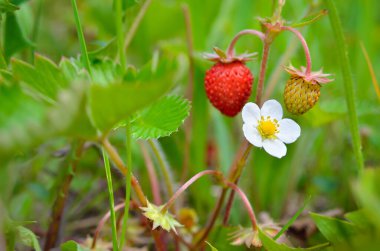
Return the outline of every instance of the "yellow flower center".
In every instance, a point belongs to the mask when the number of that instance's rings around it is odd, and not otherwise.
[[[278,132],[278,121],[275,119],[271,120],[269,116],[268,115],[265,119],[262,115],[258,125],[257,128],[259,132],[263,138],[275,138],[275,136]]]

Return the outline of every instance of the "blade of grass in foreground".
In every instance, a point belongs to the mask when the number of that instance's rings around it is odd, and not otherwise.
[[[359,130],[357,114],[355,105],[354,88],[352,76],[347,50],[346,44],[344,40],[344,36],[341,23],[339,17],[338,11],[335,4],[333,0],[324,0],[329,10],[329,15],[330,21],[334,34],[335,34],[336,48],[338,52],[338,58],[341,65],[342,72],[346,98],[346,102],[348,109],[348,114],[353,143],[355,157],[356,157],[358,168],[358,172],[360,175],[364,168],[364,164],[363,155],[361,149],[361,142]]]
[[[112,179],[110,165],[109,159],[107,154],[104,148],[102,149],[103,155],[104,163],[106,175],[108,189],[109,195],[110,210],[111,218],[112,237],[113,245],[113,250],[118,251],[117,231],[116,228],[116,221],[114,205],[114,199],[112,183]]]

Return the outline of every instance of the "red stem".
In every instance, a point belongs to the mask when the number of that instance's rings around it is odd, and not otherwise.
[[[310,52],[306,41],[302,35],[298,30],[291,27],[285,26],[280,29],[285,30],[286,30],[290,31],[296,35],[299,40],[300,40],[302,45],[304,49],[306,60],[306,65],[307,63],[306,70],[306,75],[310,75],[311,71],[312,64],[311,59]]]
[[[231,42],[227,50],[227,56],[229,57],[233,57],[234,49],[234,47],[239,38],[244,35],[251,34],[249,35],[254,35],[258,37],[264,42],[265,36],[262,32],[255,30],[250,29],[246,29],[241,31],[236,35],[235,36]]]
[[[247,197],[243,191],[237,186],[233,183],[229,182],[227,182],[227,185],[233,189],[234,191],[238,193],[238,194],[241,198],[245,207],[246,208],[250,218],[253,230],[256,231],[258,230],[257,221],[252,207]]]
[[[179,188],[168,201],[162,209],[161,212],[166,212],[171,206],[178,197],[193,183],[200,178],[205,175],[209,175],[218,176],[222,174],[218,171],[212,170],[206,170],[201,172],[200,172],[195,175]]]
[[[264,45],[262,58],[260,70],[258,83],[257,88],[256,98],[256,102],[260,107],[262,103],[262,98],[263,88],[264,84],[265,76],[267,65],[269,54],[270,47],[271,43],[270,41],[265,40]],[[268,34],[267,32],[266,37]]]
[[[156,172],[155,171],[152,160],[150,157],[148,152],[145,146],[141,143],[140,146],[143,156],[146,166],[149,176],[153,198],[154,203],[159,205],[162,204],[162,201],[160,193],[160,188]]]

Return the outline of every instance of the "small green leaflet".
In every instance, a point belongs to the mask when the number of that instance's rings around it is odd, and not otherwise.
[[[359,228],[350,222],[341,220],[326,216],[313,213],[310,214],[317,226],[320,231],[327,240],[335,244],[340,243],[350,243],[346,241],[354,235],[359,233]]]
[[[206,243],[210,246],[211,250],[212,251],[218,251],[218,249],[216,248],[208,242],[206,240]]]
[[[39,243],[35,234],[30,230],[22,226],[17,226],[16,229],[18,237],[23,244],[29,247],[33,248],[33,250],[37,251],[41,251],[41,249]]]
[[[4,36],[4,57],[8,60],[12,55],[21,50],[25,48],[33,46],[33,44],[25,35],[22,29],[19,24],[16,16],[14,13],[8,12],[6,15],[5,23]]]
[[[61,251],[90,251],[90,249],[82,246],[74,241],[68,241],[64,243],[60,246]]]
[[[316,13],[313,13],[307,16],[298,22],[291,25],[293,27],[301,27],[312,24],[313,23],[317,21],[328,14],[328,10],[324,9]]]
[[[15,78],[23,82],[42,95],[48,99],[55,101],[60,90],[69,86],[69,83],[61,71],[56,64],[49,59],[43,56],[36,54],[35,57],[35,62],[34,66],[27,63],[18,59],[12,59],[12,65],[13,73]]]
[[[173,84],[173,73],[176,68],[176,62],[162,60],[161,62],[152,62],[145,65],[137,74],[130,74],[124,77],[123,81],[119,82],[111,82],[106,85],[102,85],[94,80],[95,84],[90,87],[89,96],[89,108],[92,121],[95,127],[104,132],[110,131],[117,124],[152,104],[172,88]]]
[[[259,237],[262,242],[262,243],[266,250],[271,251],[309,251],[316,250],[314,251],[321,250],[325,250],[326,246],[327,247],[331,245],[328,243],[326,243],[318,245],[308,248],[299,248],[289,247],[284,244],[282,244],[278,243],[267,235],[261,230],[259,228]]]
[[[150,139],[163,137],[168,136],[174,132],[176,132],[181,125],[189,114],[190,108],[190,102],[187,100],[178,96],[173,95],[164,97],[144,110],[138,113],[137,117],[133,120],[132,125],[132,132],[134,137],[138,139]]]

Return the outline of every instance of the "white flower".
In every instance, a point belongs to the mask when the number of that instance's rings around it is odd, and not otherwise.
[[[244,120],[243,129],[244,135],[250,143],[257,147],[263,147],[266,152],[273,156],[280,158],[286,155],[287,150],[285,144],[293,143],[300,136],[301,130],[299,125],[291,119],[282,119],[283,111],[279,102],[275,100],[268,100],[263,105],[261,109],[254,103],[248,103],[243,107],[242,114],[243,122]]]

